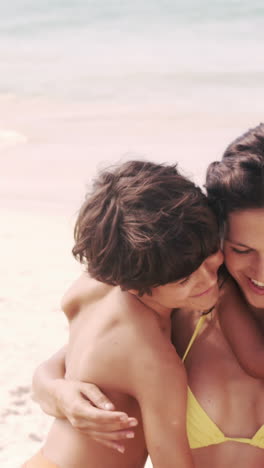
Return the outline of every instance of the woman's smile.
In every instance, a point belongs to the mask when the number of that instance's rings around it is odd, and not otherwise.
[[[227,267],[230,273],[237,282],[248,303],[259,309],[264,309],[264,208],[258,208],[256,209],[249,209],[231,213],[228,218],[224,247],[225,261]]]
[[[248,278],[249,287],[251,288],[253,292],[260,295],[264,295],[264,283],[253,279],[254,278]]]

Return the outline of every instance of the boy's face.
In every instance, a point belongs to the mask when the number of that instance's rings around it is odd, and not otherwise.
[[[152,296],[150,296],[150,301],[158,305],[168,309],[185,307],[198,310],[207,310],[214,306],[217,301],[219,293],[217,275],[218,270],[223,261],[223,256],[220,250],[205,259],[198,269],[194,271],[191,275],[178,281],[154,288],[152,288]]]
[[[229,272],[238,284],[248,303],[254,307],[260,309],[264,309],[264,208],[250,209],[231,213],[228,218],[225,235],[224,246],[225,263]]]

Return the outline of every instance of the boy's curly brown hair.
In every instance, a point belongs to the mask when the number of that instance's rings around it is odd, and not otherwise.
[[[156,164],[152,162],[135,160],[126,162],[118,166],[103,172],[96,178],[93,189],[82,206],[75,227],[75,244],[72,252],[76,258],[87,265],[88,271],[93,278],[111,285],[119,285],[123,290],[136,289],[140,295],[146,293],[151,294],[151,288],[184,278],[196,270],[206,257],[213,253],[218,247],[218,232],[215,218],[201,189],[178,172],[177,165]]]

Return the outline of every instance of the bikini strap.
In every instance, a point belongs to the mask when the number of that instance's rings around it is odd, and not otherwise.
[[[196,326],[192,336],[190,340],[186,350],[182,359],[183,363],[184,362],[188,354],[190,349],[191,349],[192,345],[196,338],[204,322],[207,317],[207,315],[202,315],[199,319]]]

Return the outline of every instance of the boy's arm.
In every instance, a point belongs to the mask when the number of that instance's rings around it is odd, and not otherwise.
[[[255,320],[250,313],[247,305],[243,300],[236,285],[230,283],[225,286],[225,291],[221,299],[219,316],[222,330],[231,348],[240,364],[249,375],[258,378],[264,378],[264,338],[262,333]]]
[[[84,272],[68,289],[65,293],[62,299],[61,304],[62,309],[69,321],[73,319],[77,314],[80,309],[85,303],[86,307],[103,299],[113,288],[113,287],[100,282],[90,277],[88,273]]]

